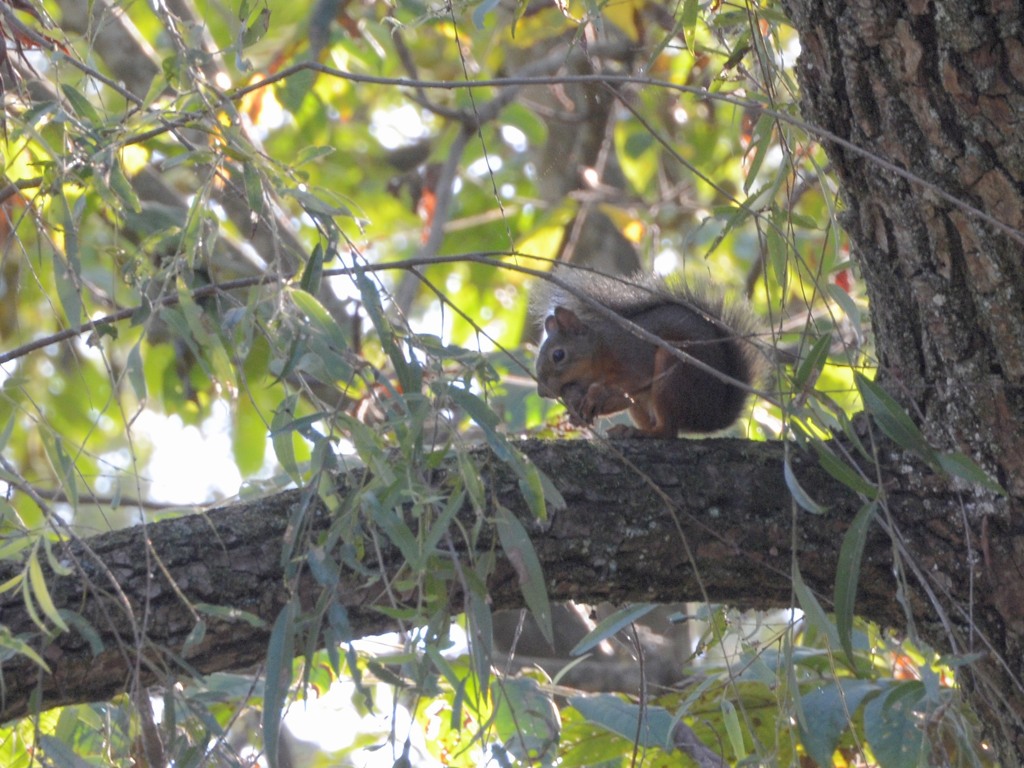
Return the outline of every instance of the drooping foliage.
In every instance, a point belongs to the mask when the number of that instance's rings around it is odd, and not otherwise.
[[[51,671],[38,649],[46,634],[90,630],[52,605],[43,571],[67,575],[61,542],[202,509],[213,501],[300,486],[325,503],[333,518],[327,534],[309,534],[309,505],[297,507],[281,554],[291,585],[310,576],[320,592],[293,599],[270,626],[265,669],[189,678],[183,664],[177,686],[41,713],[0,730],[0,763],[29,766],[34,752],[59,765],[69,754],[92,764],[248,765],[260,753],[264,762],[414,764],[673,765],[707,757],[691,739],[727,759],[797,763],[867,755],[880,765],[917,765],[933,743],[968,745],[970,730],[953,707],[948,668],[853,618],[859,540],[854,527],[832,620],[797,579],[793,604],[776,627],[718,606],[701,606],[679,686],[635,701],[636,689],[586,697],[535,671],[512,676],[495,666],[485,585],[492,557],[461,565],[452,558],[452,538],[473,542],[480,529],[452,526],[463,503],[496,518],[502,550],[516,553],[523,596],[544,635],[553,633],[545,583],[521,522],[486,494],[466,449],[483,442],[518,474],[521,492],[539,519],[558,509],[558,492],[515,448],[515,434],[564,435],[558,409],[534,395],[528,289],[558,260],[608,271],[678,271],[749,300],[764,323],[763,350],[778,369],[736,434],[809,444],[837,477],[865,496],[864,527],[877,511],[877,486],[848,468],[821,439],[830,428],[842,433],[862,401],[911,444],[914,429],[872,384],[866,305],[837,222],[838,202],[815,131],[801,122],[792,65],[799,42],[774,4],[626,3],[257,3],[77,4],[63,0],[41,8],[2,4],[5,97],[0,286],[0,557],[23,565],[1,589],[20,591],[38,623],[35,636],[11,636],[0,623],[0,655],[27,654]],[[342,575],[381,585],[400,633],[382,644],[354,642],[344,610],[330,598]],[[300,733],[306,699],[342,700],[353,732],[303,758],[282,719]],[[407,566],[397,573],[377,574],[365,562],[382,541],[399,548]],[[333,492],[336,475],[354,467],[368,468],[365,486],[342,502]],[[645,611],[633,609],[596,628],[592,643],[615,636]],[[242,606],[195,606],[197,638],[207,618]],[[813,493],[790,478],[796,506],[815,513]],[[465,613],[451,616],[447,596],[455,586],[465,595]],[[461,471],[439,483],[435,469],[452,455]],[[917,727],[922,713],[936,714],[930,734]],[[974,479],[970,465],[936,456]]]

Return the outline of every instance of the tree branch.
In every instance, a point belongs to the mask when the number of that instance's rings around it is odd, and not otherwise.
[[[523,451],[556,485],[567,504],[542,524],[532,520],[522,501],[516,476],[487,452],[474,456],[491,497],[514,511],[527,526],[545,574],[551,599],[600,602],[705,600],[759,608],[793,605],[791,581],[793,541],[804,581],[822,596],[831,592],[841,537],[860,502],[802,454],[790,458],[803,486],[832,511],[822,517],[795,511],[781,471],[785,446],[736,439],[602,442],[524,442]],[[50,595],[73,631],[46,640],[25,608],[20,589],[0,594],[0,614],[11,633],[30,643],[49,664],[49,675],[22,655],[3,660],[1,721],[27,714],[36,687],[41,708],[110,697],[126,689],[137,662],[143,685],[170,684],[179,676],[250,668],[264,659],[270,626],[290,595],[280,553],[291,519],[305,492],[297,490],[196,515],[123,530],[68,544],[60,560],[80,565],[67,577],[46,572]],[[891,580],[891,547],[876,525],[865,547],[858,612],[887,625],[900,620]],[[346,570],[335,595],[347,611],[355,638],[395,628],[378,607],[387,604],[379,582],[367,587],[362,576]],[[500,551],[492,531],[478,538],[481,551],[499,550],[496,567],[487,584],[493,609],[523,605],[515,569]],[[123,603],[105,596],[96,557],[106,566],[130,602],[146,646],[136,647]],[[384,549],[381,562],[363,564],[386,575],[398,572],[404,561],[396,550]],[[329,528],[330,515],[316,502],[306,515],[315,521],[313,535]],[[230,620],[205,605],[242,610],[261,621]],[[360,474],[341,477],[338,493],[342,500],[360,485]],[[310,580],[299,587],[303,605],[313,605],[320,589]],[[0,584],[18,576],[18,564],[1,563]],[[459,513],[469,528],[476,518],[468,507]],[[197,615],[206,619],[205,634],[196,639]],[[453,595],[451,612],[461,612],[461,596]],[[919,500],[905,499],[917,510],[923,516]],[[147,571],[147,561],[162,566]]]

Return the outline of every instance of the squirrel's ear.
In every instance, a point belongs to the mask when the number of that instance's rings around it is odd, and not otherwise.
[[[553,330],[550,324],[553,323],[558,330],[565,333],[573,333],[577,334],[585,331],[585,325],[573,311],[564,307],[559,306],[554,309],[554,315],[548,318],[545,323],[545,327],[549,334]]]

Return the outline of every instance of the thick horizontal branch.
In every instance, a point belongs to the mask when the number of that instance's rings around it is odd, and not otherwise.
[[[783,445],[717,439],[598,443],[581,441],[525,442],[520,447],[557,487],[567,504],[540,524],[527,513],[514,474],[487,452],[475,455],[490,498],[499,499],[525,522],[541,562],[551,599],[599,602],[707,600],[761,608],[791,605],[792,542],[797,542],[800,569],[807,584],[822,595],[831,594],[839,545],[859,501],[794,448],[791,462],[802,486],[830,511],[821,516],[795,510],[783,478]],[[134,685],[168,684],[180,676],[254,667],[264,659],[269,628],[289,596],[281,554],[290,518],[303,497],[299,490],[234,505],[209,512],[101,535],[67,547],[63,562],[75,564],[70,576],[47,575],[53,602],[67,614],[72,630],[49,640],[42,637],[16,590],[0,595],[0,615],[10,632],[31,644],[50,665],[50,675],[19,654],[3,661],[1,721],[26,714],[37,685],[41,707],[107,698]],[[886,624],[897,620],[888,541],[875,525],[864,556],[858,612]],[[343,574],[336,598],[346,607],[355,637],[395,629],[376,606],[388,605],[381,585],[368,588],[355,572]],[[500,553],[487,589],[494,608],[522,606],[516,571]],[[365,563],[393,575],[404,565],[398,552],[383,550],[384,563]],[[207,605],[238,609],[261,619],[263,623],[226,619]],[[327,530],[330,515],[321,507],[309,510],[316,529]],[[15,563],[0,563],[0,584],[19,573]],[[346,477],[338,490],[342,498],[358,485],[359,477]],[[315,602],[318,586],[302,586],[304,605]],[[480,549],[496,548],[494,535],[480,536]],[[201,616],[206,633],[193,633]],[[454,596],[453,612],[460,612],[460,597]],[[461,512],[472,525],[472,509]],[[79,630],[83,619],[92,629]]]

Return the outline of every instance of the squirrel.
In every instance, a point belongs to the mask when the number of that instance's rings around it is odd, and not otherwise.
[[[618,425],[608,431],[608,437],[676,437],[679,432],[713,432],[730,426],[743,410],[749,390],[761,376],[761,361],[749,339],[756,322],[744,304],[727,304],[705,287],[692,289],[680,280],[642,273],[619,279],[595,273],[560,269],[554,273],[571,291],[546,280],[532,291],[532,302],[547,335],[539,350],[536,367],[539,396],[564,400],[574,424],[588,426],[599,416],[627,410],[636,426]],[[588,298],[740,384],[728,382],[634,334],[625,324],[600,312],[579,296]]]

